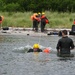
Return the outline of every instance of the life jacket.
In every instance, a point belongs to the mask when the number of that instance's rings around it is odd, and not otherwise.
[[[0,15],[0,25],[2,22],[2,17]]]
[[[4,19],[4,17],[2,16],[0,16],[0,25]]]
[[[45,19],[46,18],[43,14],[41,17],[41,19]]]
[[[45,17],[47,16],[42,15],[41,18],[42,19],[44,19],[47,25],[49,22],[49,20]]]
[[[33,14],[31,17],[31,20],[34,20]]]
[[[38,15],[33,15],[33,19],[39,21],[40,21],[40,18],[39,20]]]
[[[75,26],[75,21],[73,23]]]
[[[49,22],[47,18],[45,21],[46,21],[46,24],[50,23]]]
[[[32,15],[31,18],[33,20],[41,21],[39,20],[41,19],[39,19],[37,14],[36,13]]]

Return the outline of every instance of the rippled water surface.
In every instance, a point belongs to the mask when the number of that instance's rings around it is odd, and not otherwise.
[[[0,34],[0,75],[75,75],[75,56],[74,58],[60,59],[60,58],[56,56],[56,45],[59,38],[60,38],[62,37],[54,36],[32,36],[16,35],[3,35],[1,36]],[[48,54],[40,52],[41,53],[27,53],[28,45],[30,48],[30,46],[32,47],[34,43],[39,43],[41,46],[46,47],[51,47],[52,49],[52,53]],[[75,36],[71,36],[72,40],[73,39],[75,45]],[[75,49],[71,52],[75,54]]]

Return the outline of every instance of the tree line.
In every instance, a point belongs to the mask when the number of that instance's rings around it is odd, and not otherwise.
[[[41,12],[47,10],[48,11],[52,11],[65,12],[75,12],[75,0],[0,0],[0,11],[14,12],[20,11],[25,12],[23,11],[28,11],[39,12],[37,11]]]

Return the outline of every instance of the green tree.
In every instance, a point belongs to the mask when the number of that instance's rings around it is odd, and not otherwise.
[[[19,9],[20,5],[17,3],[11,3],[6,5],[5,6],[5,10],[11,12],[16,11],[14,12],[19,11]]]
[[[44,10],[48,10],[62,12],[68,12],[66,11],[71,12],[75,12],[75,8],[74,10],[75,6],[75,0],[42,0],[44,1],[40,0],[0,0],[0,10],[3,11],[1,10],[12,11],[18,11],[16,10],[21,11],[31,11],[36,12],[40,11],[40,12]],[[11,10],[10,8],[11,6]]]
[[[4,8],[5,2],[4,4],[3,0],[0,0],[0,10],[1,12]]]

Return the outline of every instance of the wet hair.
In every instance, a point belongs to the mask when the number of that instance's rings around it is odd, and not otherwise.
[[[67,30],[63,30],[62,33],[65,33],[63,34],[67,35]]]

